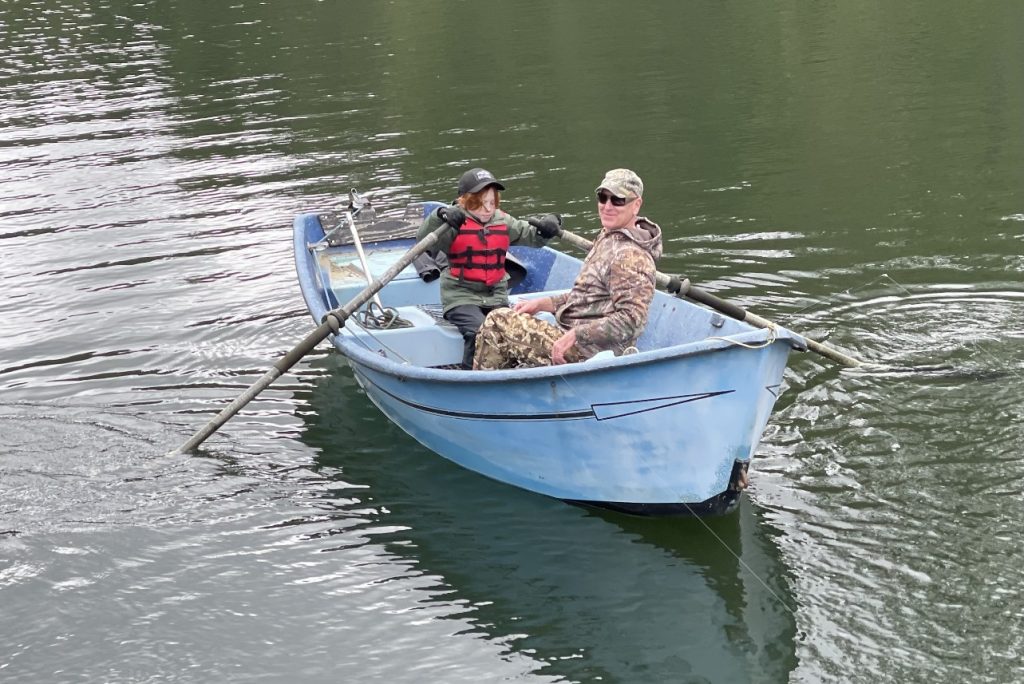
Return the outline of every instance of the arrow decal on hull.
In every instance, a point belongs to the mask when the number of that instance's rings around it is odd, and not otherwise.
[[[723,391],[699,393],[631,401],[592,404],[593,415],[598,420],[604,420],[623,417],[661,409],[710,398],[734,392],[736,390],[723,390]]]

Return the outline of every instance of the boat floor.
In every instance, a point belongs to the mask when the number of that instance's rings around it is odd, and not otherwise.
[[[358,315],[350,318],[345,329],[349,337],[356,340],[368,349],[399,362],[426,368],[449,370],[462,370],[461,362],[464,348],[463,339],[456,326],[444,318],[441,304],[417,304],[394,307],[399,319],[398,324],[392,327],[375,325],[372,321],[368,324]],[[512,304],[518,298],[513,295]]]

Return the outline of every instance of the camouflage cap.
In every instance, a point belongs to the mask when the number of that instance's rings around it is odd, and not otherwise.
[[[608,171],[597,190],[603,189],[607,190],[617,197],[627,198],[632,197],[642,197],[643,191],[643,183],[639,176],[631,170],[621,168]]]

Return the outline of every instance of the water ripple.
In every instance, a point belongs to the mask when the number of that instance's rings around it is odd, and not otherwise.
[[[1006,533],[1024,513],[1024,468],[1015,452],[1024,435],[1024,352],[1016,342],[1024,315],[1024,293],[995,285],[963,287],[937,285],[924,291],[902,291],[847,301],[818,314],[841,320],[843,340],[855,339],[857,353],[909,367],[906,372],[847,371],[837,374],[820,365],[805,374],[786,373],[791,389],[756,471],[765,479],[754,483],[754,494],[792,538],[788,550],[799,570],[804,617],[816,626],[820,641],[808,645],[823,674],[854,665],[873,669],[891,646],[891,635],[911,631],[960,651],[979,637],[1002,652],[1015,653],[1015,640],[996,625],[1014,619],[1015,610],[996,589],[1024,582],[1024,571],[1003,561],[1008,550]],[[911,673],[914,666],[934,662],[935,652],[925,646],[903,648],[896,672]],[[944,676],[970,679],[972,666],[967,661],[945,663]],[[849,653],[857,653],[857,664],[848,661]],[[1019,539],[1008,545],[1024,551]]]

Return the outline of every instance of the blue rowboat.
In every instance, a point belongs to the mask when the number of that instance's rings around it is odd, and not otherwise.
[[[504,483],[566,501],[649,515],[722,513],[734,508],[747,482],[747,470],[779,394],[790,349],[806,347],[803,338],[783,328],[762,330],[662,292],[656,293],[645,332],[637,343],[637,353],[560,366],[483,372],[458,370],[464,344],[458,331],[442,319],[437,279],[424,278],[411,265],[380,290],[380,305],[398,314],[398,324],[380,328],[382,316],[354,314],[330,340],[347,360],[366,395],[392,421],[426,447],[461,466]],[[411,205],[401,217],[380,219],[368,215],[356,220],[364,254],[351,242],[346,215],[303,213],[294,221],[294,253],[301,291],[313,319],[319,323],[329,310],[349,301],[368,284],[363,264],[377,279],[416,243],[412,237],[421,220],[437,203]],[[582,261],[550,248],[512,247],[512,254],[526,271],[511,291],[513,299],[542,296],[571,288]]]

